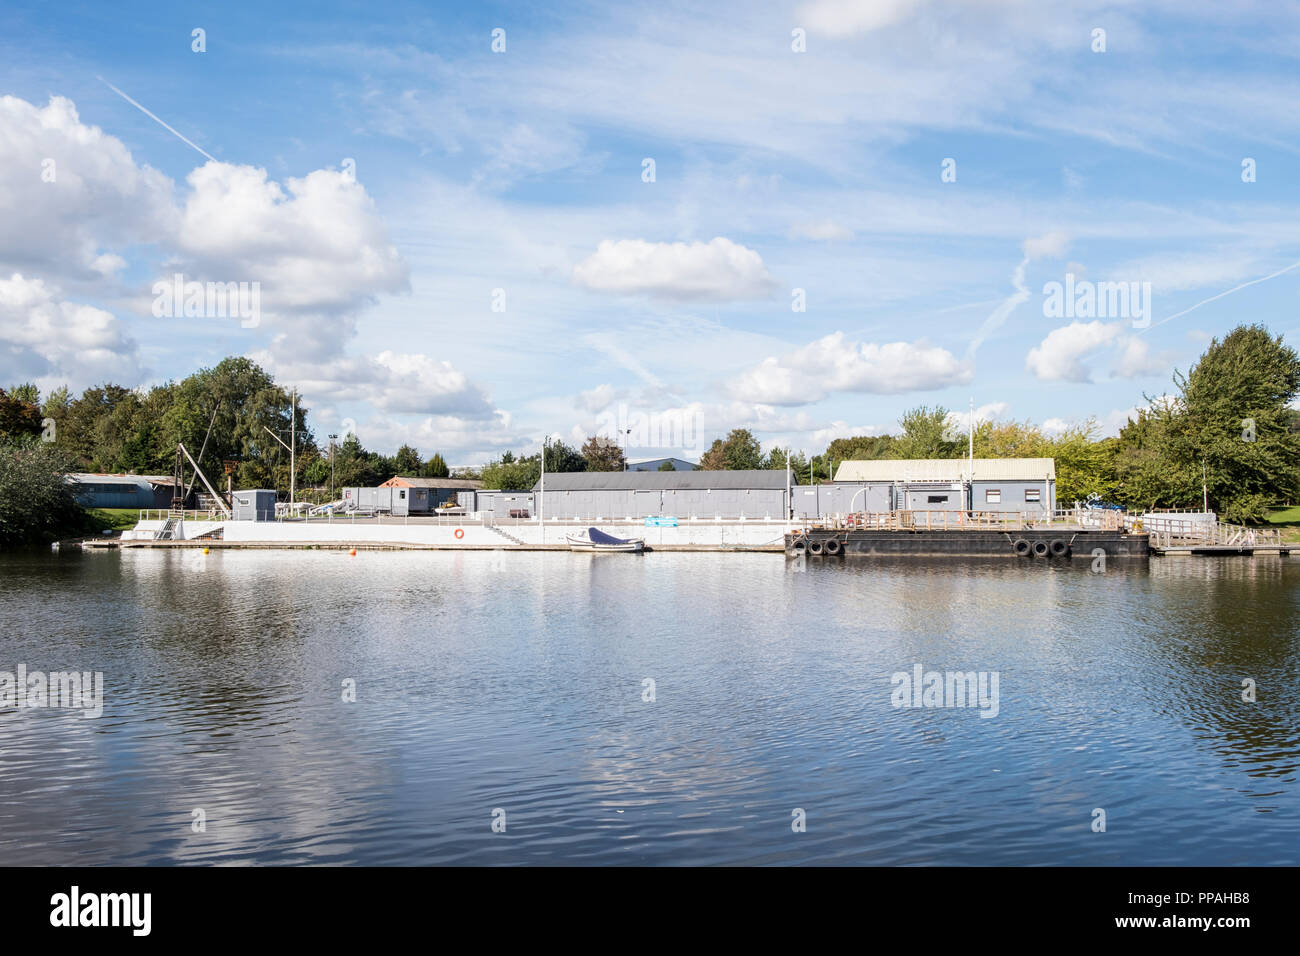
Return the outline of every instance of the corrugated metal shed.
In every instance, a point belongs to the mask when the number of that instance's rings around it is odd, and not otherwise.
[[[649,491],[786,489],[786,472],[782,470],[699,470],[687,472],[574,472],[546,473],[545,486],[548,494],[554,491],[634,490]],[[540,480],[532,490],[541,491]],[[791,476],[792,484],[797,484],[797,477]]]
[[[836,482],[852,481],[933,482],[956,482],[964,479],[971,464],[968,459],[922,459],[886,460],[843,461],[837,469],[835,477]],[[1052,458],[1031,458],[997,459],[978,458],[973,461],[974,481],[1030,481],[1047,479],[1055,480],[1055,464]]]

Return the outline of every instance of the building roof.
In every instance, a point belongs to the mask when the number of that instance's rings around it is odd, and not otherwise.
[[[547,473],[546,486],[548,491],[626,490],[713,490],[784,489],[786,485],[786,472],[782,470],[696,470],[667,472],[649,471]],[[532,489],[538,491],[541,485],[540,480]]]
[[[397,476],[383,483],[379,487],[435,488],[444,489],[482,489],[482,482],[474,479],[454,478],[437,478],[407,477]]]
[[[65,479],[78,483],[137,485],[142,483],[174,485],[174,476],[159,476],[137,475],[118,473],[67,473]]]
[[[663,461],[681,462],[688,464],[694,469],[698,469],[698,463],[680,457],[672,456],[658,456],[660,457],[633,459],[627,459],[626,464],[630,466],[665,462]]]
[[[836,470],[835,482],[885,481],[906,482],[950,482],[963,480],[972,466],[967,458],[955,459],[927,459],[843,461]],[[973,479],[980,481],[1025,481],[1055,479],[1055,463],[1053,458],[1016,458],[1000,459],[978,458],[973,460]]]

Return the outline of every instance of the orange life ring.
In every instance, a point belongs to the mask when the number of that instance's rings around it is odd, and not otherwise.
[[[850,528],[855,527],[856,521],[856,515],[849,515],[846,520],[846,526]]]
[[[454,530],[454,536],[458,539],[462,539],[464,536],[464,531],[461,527]]]

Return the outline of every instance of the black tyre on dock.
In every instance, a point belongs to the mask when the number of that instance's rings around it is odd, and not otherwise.
[[[1036,557],[1043,557],[1047,556],[1050,550],[1049,542],[1040,539],[1033,542],[1033,552]]]
[[[840,554],[842,549],[841,542],[835,538],[828,538],[824,544],[825,554],[829,556],[835,556]]]
[[[1022,538],[1016,540],[1013,544],[1013,549],[1018,556],[1025,557],[1029,556],[1032,549],[1032,544],[1026,539]]]
[[[1069,554],[1070,550],[1069,544],[1063,539],[1058,538],[1052,540],[1049,546],[1050,552],[1053,557],[1063,557]]]

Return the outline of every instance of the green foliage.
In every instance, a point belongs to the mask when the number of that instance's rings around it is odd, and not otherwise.
[[[0,439],[20,439],[38,436],[42,433],[42,417],[35,401],[21,397],[18,390],[8,394],[0,388]]]
[[[0,440],[0,548],[56,539],[86,529],[86,519],[63,476],[72,466],[71,457],[51,443],[32,438]]]
[[[591,436],[582,447],[581,453],[586,463],[586,470],[596,472],[619,472],[624,470],[626,466],[625,456],[617,441],[605,436]]]
[[[949,422],[950,411],[942,406],[936,406],[932,409],[927,406],[920,406],[905,412],[900,421],[902,433],[889,447],[889,457],[895,459],[941,459],[961,457],[966,447],[966,440],[954,440],[948,437],[951,433]]]
[[[671,460],[665,460],[658,466],[657,471],[660,472],[675,472],[676,470],[675,466]]]
[[[449,477],[450,474],[448,466],[440,453],[435,453],[424,465],[423,472],[423,476],[429,478],[442,478]]]
[[[796,481],[801,475],[806,477],[808,473],[808,459],[803,452],[794,453],[788,448],[773,447],[769,453],[765,461],[761,467],[771,470],[785,470],[787,466],[787,459]]]
[[[410,477],[419,477],[424,467],[423,461],[418,451],[410,445],[404,444],[398,448],[391,460],[391,467],[395,476]]]
[[[763,457],[760,444],[748,429],[736,429],[731,431],[725,439],[715,439],[710,448],[701,458],[699,467],[703,470],[741,470],[758,469],[763,467]]]
[[[1178,396],[1156,404],[1122,429],[1115,463],[1123,501],[1145,507],[1200,507],[1205,496],[1211,508],[1225,515],[1248,516],[1248,520],[1261,520],[1263,503],[1300,497],[1300,433],[1295,429],[1296,415],[1289,405],[1300,391],[1300,356],[1261,326],[1238,326],[1220,342],[1217,338],[1186,376],[1175,374]]]

